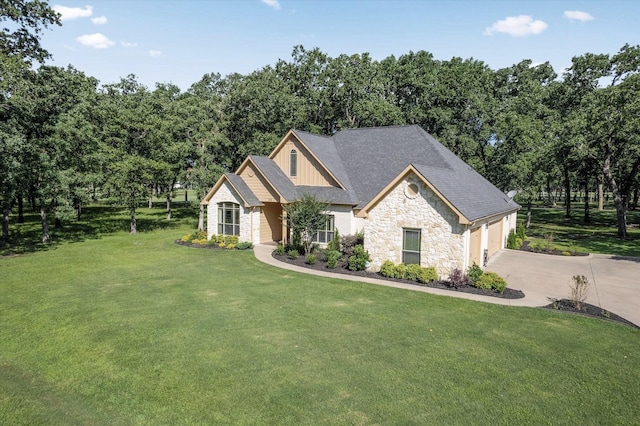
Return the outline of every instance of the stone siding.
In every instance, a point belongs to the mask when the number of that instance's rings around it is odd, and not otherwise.
[[[259,210],[257,213],[252,211],[252,208],[247,208],[243,207],[243,202],[241,198],[229,183],[225,181],[220,187],[210,200],[207,209],[207,237],[211,240],[211,236],[218,234],[218,203],[225,202],[232,202],[240,205],[240,228],[239,241],[250,241],[254,242],[252,231],[259,233]],[[252,220],[253,216],[258,216],[257,225],[257,232],[254,224],[252,227]]]
[[[441,276],[446,276],[455,268],[462,268],[464,264],[465,241],[464,236],[465,227],[459,224],[458,216],[432,191],[415,175],[411,174],[390,191],[381,201],[370,210],[365,225],[365,247],[371,256],[370,270],[377,271],[386,259],[399,264],[402,260],[402,248],[403,228],[412,228],[421,229],[421,267],[433,266]],[[418,187],[418,192],[414,194],[409,188],[410,183]]]

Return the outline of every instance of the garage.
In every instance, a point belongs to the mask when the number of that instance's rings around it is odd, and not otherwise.
[[[503,248],[502,219],[488,224],[488,242],[487,246],[489,258]]]
[[[481,247],[482,233],[482,225],[470,231],[469,250],[469,258],[468,265],[470,266],[474,264],[482,265]]]

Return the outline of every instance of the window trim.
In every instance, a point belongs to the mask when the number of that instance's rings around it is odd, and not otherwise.
[[[298,154],[296,149],[292,149],[289,154],[289,176],[292,177],[297,177],[297,158]]]
[[[325,217],[326,217],[325,224],[323,229],[319,229],[315,234],[312,240],[314,242],[323,244],[328,243],[334,239],[335,233],[335,215],[326,214]],[[325,241],[321,240],[322,235]]]
[[[421,264],[421,244],[422,230],[418,228],[403,228],[402,239],[402,263],[407,264]],[[406,246],[407,232],[417,233],[418,239],[418,245],[417,250],[407,248]],[[413,261],[416,259],[407,260],[407,255],[411,256],[417,254],[417,262]]]
[[[218,202],[218,220],[217,227],[218,235],[240,235],[240,206],[238,203],[228,202]],[[227,221],[229,213],[230,214],[231,222]],[[231,229],[231,233],[227,232]]]

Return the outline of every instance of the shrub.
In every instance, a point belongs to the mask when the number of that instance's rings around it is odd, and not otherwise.
[[[401,263],[396,265],[394,269],[394,273],[393,277],[397,279],[406,279],[407,277],[407,267],[408,266],[403,263]]]
[[[365,270],[368,263],[371,260],[368,252],[364,249],[362,245],[356,245],[353,251],[353,255],[349,257],[349,269],[353,271],[360,271]]]
[[[236,249],[241,250],[253,249],[253,247],[254,247],[252,242],[241,242],[237,244],[236,245]]]
[[[313,254],[308,254],[305,259],[305,263],[311,265],[315,265],[317,262],[317,256]]]
[[[572,254],[568,251],[562,251],[561,255],[562,254],[564,256],[569,256]]]
[[[457,288],[462,287],[466,285],[470,285],[471,282],[467,274],[465,274],[461,269],[455,268],[449,275],[449,280],[448,282],[451,287]]]
[[[421,275],[422,271],[422,267],[418,264],[410,264],[408,265],[407,266],[406,277],[408,280],[417,281]]]
[[[395,271],[395,265],[392,261],[388,260],[387,260],[385,261],[384,261],[380,268],[380,274],[385,277],[392,278],[394,277]]]
[[[343,236],[340,241],[341,241],[341,245],[342,251],[347,259],[355,254],[354,253],[355,247],[359,245],[363,245],[364,239],[364,233],[356,233],[355,235],[351,235]]]
[[[340,236],[338,230],[339,229],[335,229],[333,238],[327,245],[327,250],[333,250],[340,251]]]
[[[517,225],[516,232],[517,237],[521,239],[523,241],[527,239],[526,232],[526,230],[524,224],[520,223],[521,224]]]
[[[333,250],[327,250],[325,253],[327,260],[327,267],[332,269],[336,269],[338,261],[342,255],[339,251]]]
[[[472,265],[468,268],[467,273],[468,278],[471,283],[471,285],[475,285],[475,284],[479,278],[483,275],[483,271],[474,261],[473,265]]]
[[[207,240],[207,235],[205,231],[195,231],[191,233],[186,235],[181,238],[181,241],[186,242],[193,242],[197,240]]]
[[[229,249],[234,249],[236,248],[236,244],[230,243],[226,245],[226,248]]]
[[[277,248],[276,246],[275,254],[280,256],[285,254],[285,248],[282,244],[278,244]]]
[[[223,237],[224,241],[224,243],[228,245],[231,244],[237,244],[239,241],[239,237],[236,235],[227,235]]]
[[[493,272],[487,272],[482,274],[477,281],[475,285],[477,288],[488,289],[493,289],[501,293],[503,292],[507,285],[505,280],[497,274]]]
[[[584,302],[585,302],[588,296],[590,283],[587,277],[583,275],[575,275],[572,279],[572,283],[569,284],[570,290],[570,299],[574,305],[576,309],[581,310]]]
[[[288,257],[292,260],[293,260],[297,259],[299,254],[298,250],[294,250],[289,250],[287,253]]]
[[[227,245],[223,242],[220,242],[219,244],[218,242],[218,246],[221,248],[225,248],[226,246]]]
[[[425,267],[421,268],[420,273],[418,277],[418,281],[422,283],[429,283],[435,281],[439,279],[439,277],[434,267]]]
[[[534,251],[544,251],[546,247],[546,242],[541,240],[535,240],[529,244],[529,247]]]
[[[517,235],[514,230],[511,230],[508,235],[507,242],[507,248],[515,250],[519,249],[521,244],[519,246],[518,243],[518,239]]]
[[[545,235],[546,242],[546,246],[545,247],[547,251],[553,251],[554,249],[553,243],[554,241],[554,237],[553,233],[552,233]]]

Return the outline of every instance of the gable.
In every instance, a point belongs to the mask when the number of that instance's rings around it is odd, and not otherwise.
[[[240,176],[230,173],[224,173],[218,180],[200,203],[206,206],[212,198],[217,194],[219,190],[225,186],[229,186],[240,197],[244,207],[259,206],[263,205],[260,201],[245,183]]]
[[[295,185],[312,186],[328,186],[339,187],[340,185],[332,176],[326,168],[300,140],[291,130],[269,156]],[[293,149],[297,154],[297,171],[296,176],[290,176],[290,154]]]
[[[403,182],[407,182],[408,179],[421,182],[442,204],[458,218],[458,224],[468,224],[471,222],[463,214],[426,179],[417,171],[413,165],[409,165],[388,184],[361,209],[357,215],[359,217],[367,217],[368,213],[373,209]],[[405,201],[402,205],[406,204]],[[399,208],[402,206],[399,204]]]
[[[261,202],[283,202],[280,195],[251,161],[246,161],[240,167],[236,174],[240,176],[250,189]]]

